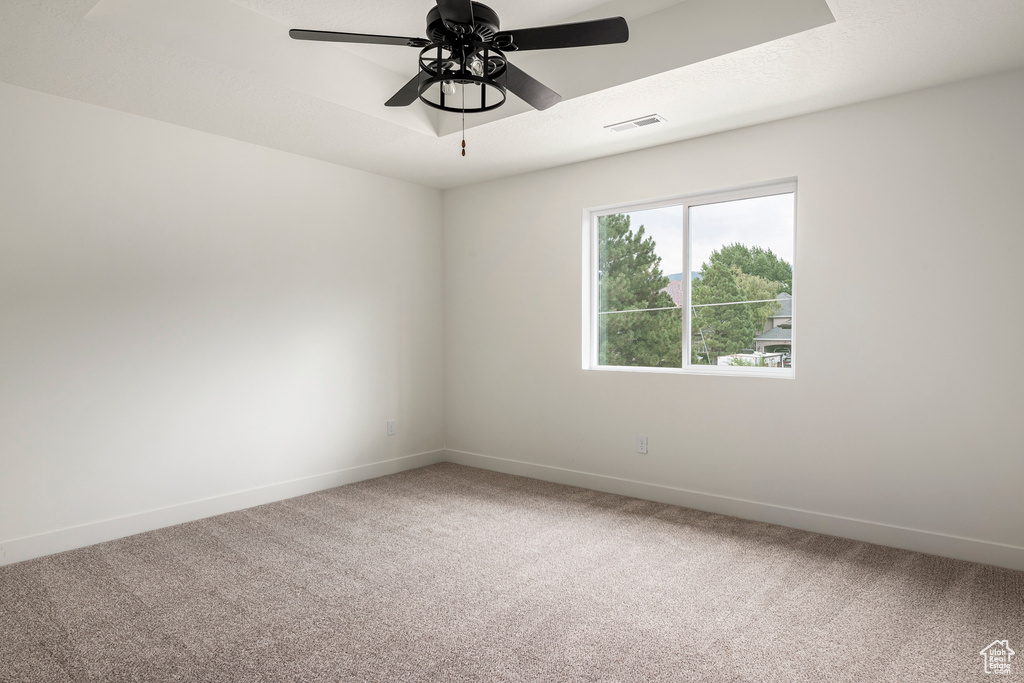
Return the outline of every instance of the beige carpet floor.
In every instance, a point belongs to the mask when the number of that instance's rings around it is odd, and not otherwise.
[[[1024,573],[898,550],[449,464],[441,464],[0,568],[0,681],[815,681],[1024,681]],[[997,638],[1022,653],[1010,676],[985,675],[980,651]]]

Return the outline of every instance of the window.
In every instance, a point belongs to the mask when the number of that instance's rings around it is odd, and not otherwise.
[[[591,210],[585,213],[584,368],[794,377],[794,322],[795,180],[753,187]]]

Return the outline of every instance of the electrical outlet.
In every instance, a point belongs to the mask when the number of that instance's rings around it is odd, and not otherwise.
[[[648,440],[647,436],[642,435],[637,437],[636,448],[637,453],[642,454],[648,454]]]
[[[396,420],[392,419],[387,421],[387,436],[392,436],[396,434]]]

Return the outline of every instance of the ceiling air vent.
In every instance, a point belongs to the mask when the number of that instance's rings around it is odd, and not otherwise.
[[[624,122],[605,126],[606,129],[616,132],[622,132],[666,121],[661,115],[653,114]]]

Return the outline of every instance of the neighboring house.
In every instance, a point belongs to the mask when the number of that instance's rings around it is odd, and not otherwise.
[[[787,293],[780,293],[777,297],[779,304],[779,309],[768,319],[764,332],[760,335],[754,338],[755,352],[782,352],[791,354],[792,342],[792,296]]]

